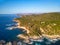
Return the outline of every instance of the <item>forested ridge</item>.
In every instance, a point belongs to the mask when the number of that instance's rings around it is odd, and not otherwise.
[[[33,35],[31,36],[35,35],[38,36],[43,34],[54,35],[60,35],[60,12],[56,12],[52,13],[48,13],[38,14],[27,15],[23,15],[19,18],[14,19],[17,20],[19,20],[21,24],[19,25],[22,26],[23,26],[27,28],[30,32],[28,35]],[[42,32],[42,30],[43,30],[43,31]]]

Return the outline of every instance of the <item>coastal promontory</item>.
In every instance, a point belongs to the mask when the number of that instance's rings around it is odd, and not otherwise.
[[[46,36],[50,38],[50,37],[55,38],[59,38],[60,36],[60,12],[52,12],[54,13],[50,13],[36,14],[27,15],[23,15],[19,18],[14,19],[18,22],[18,27],[21,28],[25,29],[27,31],[26,34],[21,34],[26,37],[30,37],[34,38],[37,37]]]

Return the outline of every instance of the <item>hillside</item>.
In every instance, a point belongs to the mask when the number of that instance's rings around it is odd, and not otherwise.
[[[49,13],[39,14],[25,15],[21,16],[20,18],[16,18],[15,20],[19,20],[20,22],[20,26],[22,26],[29,30],[29,31],[28,35],[31,36],[39,36],[43,34],[52,35],[60,35],[60,13],[55,13],[57,12],[53,13]],[[27,34],[26,33],[26,35],[27,35]]]

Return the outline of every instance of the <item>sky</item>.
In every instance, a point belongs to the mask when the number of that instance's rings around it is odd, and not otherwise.
[[[23,13],[41,13],[54,12],[60,12],[60,0],[0,0],[0,14],[10,14]]]

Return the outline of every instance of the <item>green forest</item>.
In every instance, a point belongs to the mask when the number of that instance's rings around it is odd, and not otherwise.
[[[14,19],[17,20],[19,20],[21,24],[20,25],[20,26],[24,26],[24,27],[28,28],[28,29],[30,32],[28,35],[34,36],[33,35],[39,36],[43,34],[52,35],[60,35],[60,13],[58,12],[52,12],[54,13],[49,13],[37,14],[27,15],[23,15],[19,18]],[[42,32],[42,30],[43,30],[43,31]]]

